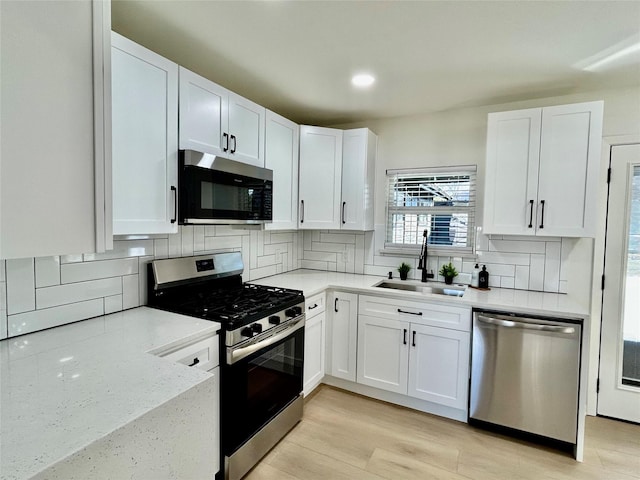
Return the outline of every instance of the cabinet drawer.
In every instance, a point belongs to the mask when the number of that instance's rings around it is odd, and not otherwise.
[[[325,291],[311,297],[305,300],[306,309],[306,313],[307,319],[314,317],[316,315],[325,311],[326,297]]]
[[[389,298],[360,295],[359,300],[359,314],[375,317],[405,321],[420,324],[447,328],[464,331],[470,331],[471,319],[471,308],[412,301]]]
[[[160,354],[161,357],[171,360],[175,362],[194,367],[203,370],[209,370],[219,365],[219,351],[218,336],[216,335],[196,342],[165,354]]]

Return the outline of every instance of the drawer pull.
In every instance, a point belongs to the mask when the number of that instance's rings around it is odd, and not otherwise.
[[[423,313],[421,312],[412,312],[403,310],[399,308],[397,309],[398,313],[410,314],[413,315],[422,316]]]
[[[198,357],[196,357],[195,359],[194,357],[193,363],[192,363],[187,366],[191,367],[196,365],[200,363],[200,361]]]
[[[318,304],[314,304],[314,305],[308,307],[309,311],[310,310],[314,309],[318,307]]]

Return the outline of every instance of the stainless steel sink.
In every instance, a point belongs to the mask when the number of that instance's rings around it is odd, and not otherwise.
[[[383,281],[374,286],[380,288],[391,289],[415,292],[426,294],[431,294],[453,296],[462,297],[466,290],[466,286],[460,285],[449,285],[441,283],[431,282],[426,284],[408,283],[403,281],[399,282],[389,281]]]

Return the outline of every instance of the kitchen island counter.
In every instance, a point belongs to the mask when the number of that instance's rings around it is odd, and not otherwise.
[[[208,390],[212,374],[185,366],[149,353],[217,333],[220,324],[153,309],[142,307],[5,340],[0,342],[0,476],[2,480],[35,478],[65,478],[64,469],[55,469],[58,462],[64,463],[96,442],[193,389]],[[145,453],[111,450],[103,445],[105,461],[109,461],[109,456],[139,456],[143,462]],[[114,470],[113,475],[121,475],[125,472]]]

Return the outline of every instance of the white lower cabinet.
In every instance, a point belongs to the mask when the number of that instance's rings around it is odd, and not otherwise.
[[[402,394],[407,394],[408,366],[409,349],[407,340],[410,323],[359,315],[358,320],[358,331],[357,382],[366,385]]]
[[[329,338],[327,370],[330,375],[350,381],[356,381],[356,361],[358,326],[357,316],[358,312],[358,294],[335,291],[329,297],[330,318],[329,327],[330,331]]]
[[[325,332],[326,326],[325,315],[325,292],[306,299],[305,340],[303,387],[303,394],[306,396],[312,392],[321,382],[325,373]]]
[[[357,365],[357,383],[405,395],[460,410],[466,409],[468,392],[470,337],[469,327],[471,315],[470,308],[441,305],[361,295],[359,301]],[[453,325],[453,328],[443,328],[436,325],[444,324]]]
[[[459,409],[466,409],[467,401],[469,367],[470,333],[465,332],[421,325],[411,324],[411,332],[408,375],[408,395],[413,397]]]

